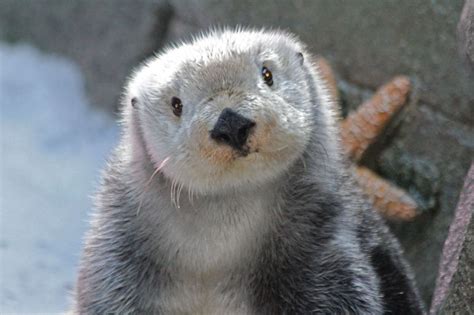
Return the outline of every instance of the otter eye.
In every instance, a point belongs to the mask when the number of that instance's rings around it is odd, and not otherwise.
[[[179,116],[177,117],[181,116],[182,112],[183,105],[182,104],[181,100],[177,97],[172,97],[171,102],[171,107],[172,105],[174,115]]]
[[[131,104],[133,108],[136,108],[137,107],[137,103],[138,101],[136,97],[133,97],[131,100]]]
[[[272,86],[273,84],[273,78],[272,73],[267,67],[263,67],[261,72],[262,74],[262,76],[265,82],[268,86]]]

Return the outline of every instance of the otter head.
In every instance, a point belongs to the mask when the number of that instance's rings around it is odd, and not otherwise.
[[[303,56],[305,47],[291,36],[278,32],[250,31],[219,31],[167,50],[160,55],[150,59],[134,74],[127,89],[126,100],[137,121],[146,150],[156,167],[160,167],[164,176],[194,192],[209,193],[242,188],[250,188],[281,176],[303,153],[313,130],[312,117],[312,88]]]

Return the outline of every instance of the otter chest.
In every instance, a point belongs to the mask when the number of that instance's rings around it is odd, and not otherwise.
[[[245,286],[250,267],[257,256],[257,252],[271,221],[269,208],[269,204],[261,200],[240,199],[213,203],[193,205],[196,207],[181,206],[174,214],[170,215],[164,233],[161,237],[166,241],[166,247],[170,256],[168,261],[173,264],[171,274],[172,281],[161,290],[159,302],[161,308],[172,314],[250,314],[247,292],[250,291]]]
[[[227,285],[225,280],[221,283],[208,284],[204,283],[197,283],[193,281],[188,281],[184,280],[175,283],[160,294],[159,307],[160,311],[165,314],[200,314],[205,315],[238,314],[252,314],[245,291],[235,288],[225,288]]]

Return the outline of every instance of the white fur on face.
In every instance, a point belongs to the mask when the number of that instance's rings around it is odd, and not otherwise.
[[[128,88],[128,99],[137,98],[140,123],[148,152],[157,168],[166,158],[167,162],[162,169],[162,173],[176,184],[196,193],[212,193],[232,188],[247,187],[260,184],[280,175],[302,154],[311,134],[311,107],[308,87],[298,54],[304,48],[285,34],[251,31],[224,31],[209,37],[204,37],[168,50],[147,62],[135,75]],[[209,135],[223,108],[230,108],[257,123],[248,139],[249,155],[241,156],[229,146],[215,142]],[[171,97],[179,97],[183,104],[183,114],[178,118],[172,112]],[[270,87],[264,83],[261,73],[263,65],[272,72],[274,84]]]

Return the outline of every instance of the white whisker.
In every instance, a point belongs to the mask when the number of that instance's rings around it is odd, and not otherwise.
[[[277,148],[276,150],[266,151],[269,153],[275,153],[279,152],[288,148],[288,145],[284,145],[286,146],[283,146],[279,148]]]
[[[175,197],[174,199],[175,192],[174,190],[176,183],[175,179],[172,179],[170,191],[170,198],[172,203],[176,208]]]
[[[169,160],[169,157],[166,157],[155,170],[150,177],[146,183],[144,189],[144,191],[141,196],[139,206],[137,210],[136,215],[138,215],[141,209],[143,201],[143,195],[145,191],[147,191],[154,177],[165,165]]]
[[[302,162],[304,170],[306,171],[307,168],[305,160],[303,156],[300,156],[300,159]]]
[[[177,195],[177,207],[179,210],[180,206],[180,198],[182,190],[184,185],[182,184],[178,184]]]
[[[188,200],[192,205],[191,200],[191,188],[188,188]]]

